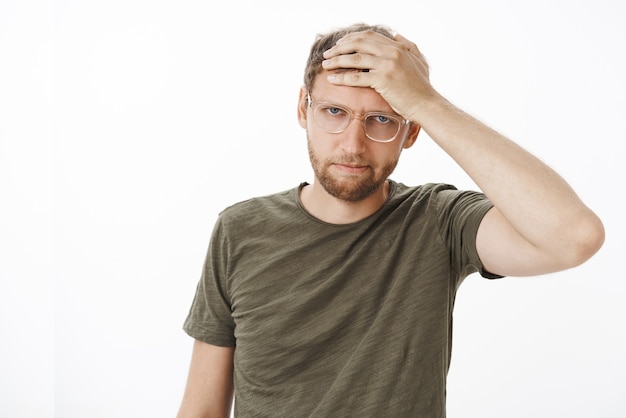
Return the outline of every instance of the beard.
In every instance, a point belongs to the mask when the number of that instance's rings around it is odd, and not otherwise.
[[[357,157],[353,157],[345,156],[341,158],[320,161],[309,142],[308,147],[311,164],[316,178],[327,193],[340,200],[351,202],[356,202],[361,201],[370,196],[382,186],[393,171],[398,163],[398,159],[392,160],[387,162],[378,173],[374,169],[369,162]],[[367,173],[350,175],[351,174],[334,175],[331,171],[330,167],[336,163],[368,166]]]

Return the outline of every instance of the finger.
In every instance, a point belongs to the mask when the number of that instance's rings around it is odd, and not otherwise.
[[[344,55],[359,52],[375,55],[381,52],[381,43],[380,39],[376,38],[377,33],[370,31],[366,31],[364,32],[359,32],[351,33],[338,40],[334,46],[324,52],[323,57],[328,58],[340,55]],[[385,40],[389,41],[389,39],[385,37]]]
[[[372,55],[361,53],[350,53],[337,56],[322,61],[323,68],[327,70],[332,70],[341,68],[348,69],[355,69],[368,70],[374,68],[377,59]]]
[[[324,58],[330,58],[342,55],[347,55],[357,53],[361,53],[373,55],[379,53],[380,49],[375,45],[371,43],[351,42],[346,43],[337,44],[324,52],[323,54]]]
[[[355,87],[371,87],[371,76],[369,72],[357,71],[356,69],[355,71],[351,71],[335,73],[332,73],[327,76],[327,80],[332,84],[337,85],[341,85]]]

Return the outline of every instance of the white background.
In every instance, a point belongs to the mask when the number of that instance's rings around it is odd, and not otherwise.
[[[360,21],[386,24],[417,43],[430,62],[432,83],[453,102],[520,143],[560,172],[605,222],[607,243],[595,257],[579,268],[542,277],[488,281],[473,275],[466,280],[457,297],[453,358],[449,376],[448,407],[449,417],[626,417],[626,335],[625,224],[620,195],[626,175],[626,5],[619,0],[531,0],[523,2],[477,0],[287,2],[271,1],[28,1],[2,0],[0,7],[0,417],[174,417],[186,379],[192,341],[181,329],[196,286],[214,220],[223,207],[248,197],[284,190],[311,178],[304,133],[296,122],[296,102],[306,56],[315,34]],[[424,133],[417,144],[405,153],[393,178],[411,185],[440,180],[468,189],[475,186]]]

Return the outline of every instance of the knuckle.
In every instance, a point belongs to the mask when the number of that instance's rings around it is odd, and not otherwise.
[[[361,73],[359,72],[352,72],[345,74],[345,78],[350,82],[353,83],[357,83],[360,81],[361,77]]]
[[[404,53],[405,51],[399,48],[392,48],[390,52],[392,59],[395,60],[399,59]]]
[[[363,32],[356,35],[355,36],[353,42],[355,42],[356,45],[359,45],[365,42],[366,40],[366,36],[367,32]]]

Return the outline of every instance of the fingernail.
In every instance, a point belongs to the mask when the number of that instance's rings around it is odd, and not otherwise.
[[[331,74],[327,76],[327,80],[330,82],[332,82],[336,79],[336,75],[335,74]]]

